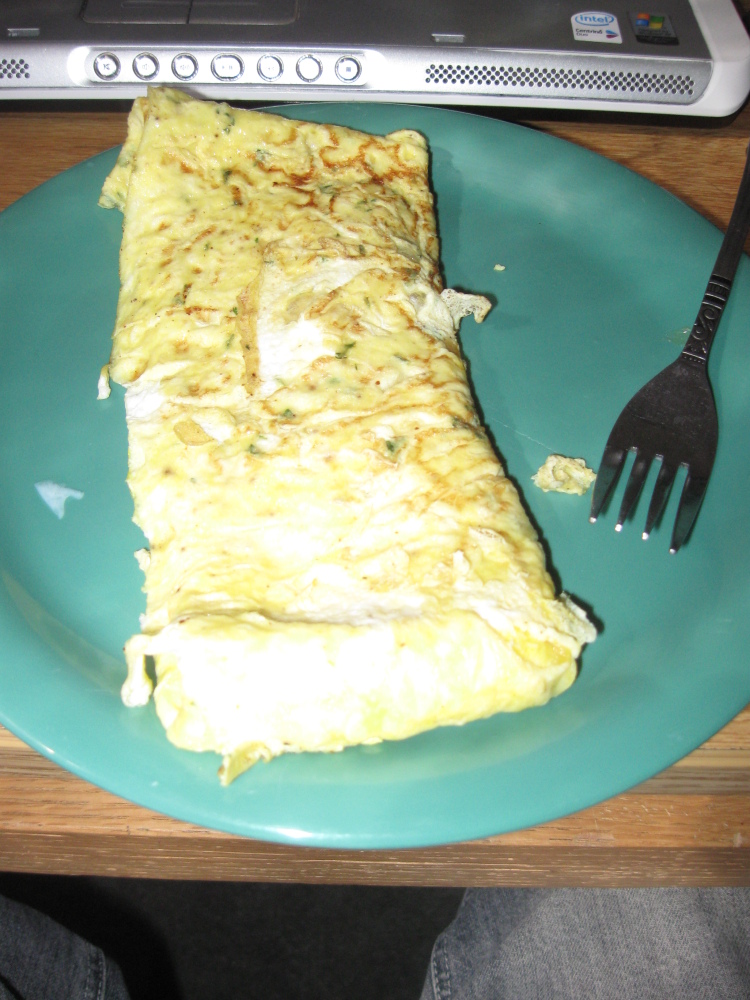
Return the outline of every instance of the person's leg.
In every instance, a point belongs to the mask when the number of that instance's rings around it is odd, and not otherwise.
[[[119,968],[98,949],[49,918],[26,906],[0,897],[0,1000],[130,1000]]]
[[[750,889],[489,889],[467,890],[455,920],[436,941],[422,996],[422,1000],[626,1000],[748,1000],[750,996]]]

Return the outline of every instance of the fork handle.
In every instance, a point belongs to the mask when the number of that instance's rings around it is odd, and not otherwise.
[[[696,319],[681,356],[705,364],[739,264],[750,227],[750,146],[748,146],[746,162],[731,217]]]

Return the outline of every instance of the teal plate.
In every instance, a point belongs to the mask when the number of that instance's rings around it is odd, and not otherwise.
[[[667,552],[676,499],[648,543],[639,540],[645,504],[617,536],[612,510],[593,527],[588,521],[589,498],[543,494],[529,480],[551,451],[584,458],[595,467],[613,420],[631,393],[677,354],[680,330],[693,322],[721,237],[715,228],[665,191],[597,155],[531,130],[473,115],[422,107],[318,104],[286,107],[285,114],[380,132],[406,127],[419,129],[429,138],[446,283],[492,296],[497,304],[483,326],[464,320],[462,341],[481,408],[512,478],[519,484],[564,588],[591,609],[602,631],[583,655],[579,679],[569,691],[545,707],[424,734],[400,743],[354,748],[339,754],[291,755],[258,765],[226,789],[218,785],[216,755],[181,752],[169,744],[151,706],[127,710],[118,697],[125,670],[120,647],[137,626],[144,599],[133,551],[142,544],[126,484],[126,432],[121,391],[102,403],[95,399],[99,369],[107,359],[115,314],[121,216],[96,206],[99,189],[117,151],[86,161],[30,193],[0,215],[0,719],[23,740],[74,773],[136,803],[202,825],[271,841],[348,848],[416,847],[475,838],[538,824],[604,800],[648,778],[694,749],[730,720],[750,699],[750,531],[746,500],[750,493],[750,263],[743,259],[710,363],[722,427],[714,474],[692,539],[676,557]],[[44,479],[83,491],[57,519],[34,490]]]

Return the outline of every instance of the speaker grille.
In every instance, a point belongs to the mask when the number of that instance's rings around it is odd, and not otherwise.
[[[452,64],[431,64],[427,67],[425,83],[433,85],[502,88],[511,92],[520,90],[571,93],[577,96],[609,94],[613,96],[640,96],[647,95],[689,98],[694,94],[695,82],[690,76],[659,73],[613,71],[577,68],[573,69],[549,67]]]
[[[8,59],[4,58],[0,60],[0,80],[5,79],[29,79],[30,73],[29,74],[30,66],[24,59]]]

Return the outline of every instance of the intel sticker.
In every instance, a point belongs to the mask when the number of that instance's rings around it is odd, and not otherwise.
[[[617,19],[613,14],[597,11],[589,11],[575,14],[571,19],[574,38],[577,41],[622,44],[622,38]]]

